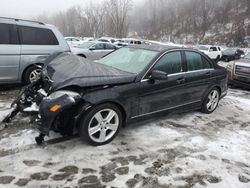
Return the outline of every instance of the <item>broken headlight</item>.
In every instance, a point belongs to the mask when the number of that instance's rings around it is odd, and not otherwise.
[[[55,92],[54,92],[50,94],[47,98],[47,99],[51,99],[51,100],[59,98],[65,95],[66,95],[73,98],[75,100],[81,98],[79,94],[79,93],[71,91],[65,90],[60,90]]]

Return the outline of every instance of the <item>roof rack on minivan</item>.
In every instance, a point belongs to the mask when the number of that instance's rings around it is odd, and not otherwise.
[[[35,21],[23,19],[15,18],[4,17],[0,17],[1,18],[5,19],[9,19],[17,21],[24,21],[28,22],[37,23],[43,25],[45,25],[43,22]]]

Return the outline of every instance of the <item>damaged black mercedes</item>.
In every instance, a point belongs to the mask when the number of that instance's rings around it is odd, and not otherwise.
[[[217,107],[220,99],[226,95],[227,91],[227,73],[225,69],[219,66],[205,55],[195,50],[157,45],[141,45],[122,48],[106,56],[97,62],[91,62],[84,58],[68,53],[55,53],[46,60],[40,79],[26,87],[20,94],[18,98],[12,103],[13,111],[4,119],[3,123],[7,123],[11,121],[18,112],[37,112],[34,120],[40,133],[36,140],[37,144],[42,144],[45,136],[49,136],[50,131],[60,132],[62,135],[79,134],[81,138],[96,146],[106,144],[113,140],[119,132],[119,130],[129,122],[171,110],[190,110],[199,109],[205,113],[212,113]]]

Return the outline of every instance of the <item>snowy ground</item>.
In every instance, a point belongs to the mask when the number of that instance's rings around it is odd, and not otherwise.
[[[250,188],[250,91],[235,89],[230,89],[228,95],[221,101],[217,110],[212,115],[206,115],[196,111],[179,114],[171,114],[130,125],[121,131],[118,137],[110,144],[99,147],[91,147],[76,137],[63,140],[55,136],[44,146],[40,147],[35,144],[34,138],[38,134],[33,129],[27,118],[19,116],[8,129],[0,132],[0,187],[17,187],[21,186],[28,187],[106,187],[146,187],[150,188],[165,187],[180,187],[187,188],[191,187],[240,188]],[[0,93],[0,119],[7,110],[10,103],[18,90],[8,90]]]

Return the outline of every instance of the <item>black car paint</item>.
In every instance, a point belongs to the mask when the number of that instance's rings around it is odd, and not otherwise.
[[[196,109],[200,108],[204,98],[213,87],[216,87],[220,90],[222,98],[226,93],[227,89],[227,74],[225,69],[217,65],[215,62],[196,50],[170,47],[136,46],[132,48],[144,48],[158,51],[158,54],[143,71],[130,80],[130,82],[126,81],[114,82],[118,77],[114,77],[104,84],[96,84],[92,87],[86,82],[86,86],[79,85],[80,81],[74,82],[74,79],[71,79],[72,87],[68,84],[62,84],[50,92],[54,92],[55,90],[68,89],[77,91],[81,96],[81,102],[73,102],[70,104],[63,102],[68,101],[69,96],[66,95],[58,99],[47,101],[45,100],[41,102],[40,109],[41,121],[39,124],[39,130],[43,133],[48,135],[51,127],[53,131],[53,124],[58,116],[59,114],[53,114],[48,110],[52,105],[58,103],[62,105],[62,111],[75,108],[75,112],[70,119],[77,124],[81,116],[79,114],[83,115],[89,109],[95,106],[105,103],[114,103],[120,108],[123,114],[125,122],[129,122],[138,118],[148,116],[165,111],[181,108]],[[162,55],[174,51],[181,51],[182,55],[183,73],[174,75],[169,75],[168,79],[164,80],[152,80],[150,76],[153,66]],[[187,72],[187,67],[184,50],[193,51],[200,54],[210,62],[213,67],[212,69],[192,72]],[[96,81],[100,80],[100,78],[96,77]]]
[[[239,49],[232,49],[232,53],[230,53],[222,52],[222,56],[221,60],[225,61],[229,61],[236,60],[240,59],[243,54],[244,56],[244,51],[243,51]]]

